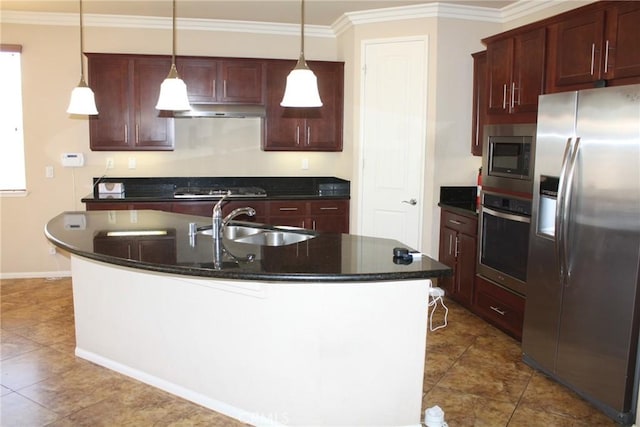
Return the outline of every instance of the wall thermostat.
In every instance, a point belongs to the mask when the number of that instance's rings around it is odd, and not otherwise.
[[[84,157],[82,153],[62,153],[61,160],[62,166],[67,167],[80,167],[84,166]]]

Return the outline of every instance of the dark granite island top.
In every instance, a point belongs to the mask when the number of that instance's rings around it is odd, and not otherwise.
[[[189,223],[202,224],[207,218],[149,210],[118,211],[65,212],[50,220],[45,229],[47,237],[56,245],[70,252],[77,356],[189,400],[250,425],[287,426],[318,425],[331,426],[420,425],[431,278],[452,274],[449,268],[427,257],[407,265],[394,264],[392,254],[397,241],[341,234],[321,233],[309,240],[280,247],[261,246],[224,241],[227,253],[222,263],[213,261],[213,239],[206,235],[188,236]]]
[[[194,239],[189,236],[189,223],[195,223],[199,226],[211,225],[202,217],[147,210],[135,211],[112,211],[66,212],[55,217],[46,225],[46,236],[57,246],[79,256],[116,265],[152,271],[183,275],[243,280],[296,281],[330,282],[339,281],[385,281],[443,277],[451,274],[451,269],[429,257],[423,256],[407,265],[397,264],[393,262],[393,248],[404,245],[394,240],[333,233],[319,233],[310,240],[286,246],[262,246],[223,240],[226,251],[221,269],[214,268],[212,236],[197,234]]]

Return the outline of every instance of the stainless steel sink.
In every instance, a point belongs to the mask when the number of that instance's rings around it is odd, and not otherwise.
[[[302,242],[317,237],[312,234],[305,234],[296,232],[272,230],[259,233],[243,237],[233,239],[235,242],[266,246],[282,246]]]
[[[257,227],[245,225],[228,225],[223,228],[223,237],[234,242],[265,246],[282,246],[302,242],[316,237],[314,233],[305,232],[301,229],[293,227],[279,227],[275,229],[271,228]],[[198,230],[199,234],[212,236],[212,229],[208,227]]]

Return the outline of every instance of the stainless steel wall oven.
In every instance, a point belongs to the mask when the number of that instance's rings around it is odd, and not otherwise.
[[[527,260],[529,241],[529,230],[531,219],[531,200],[514,196],[486,191],[482,192],[482,204],[480,209],[479,234],[479,250],[478,273],[483,276],[521,295],[526,295],[526,282]]]

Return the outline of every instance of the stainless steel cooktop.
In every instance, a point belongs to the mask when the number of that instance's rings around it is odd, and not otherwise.
[[[227,198],[254,197],[266,197],[267,195],[265,190],[259,187],[230,187],[226,188],[214,187],[185,187],[181,188],[177,188],[174,192],[174,198],[185,198],[189,199],[194,198],[220,198],[227,195]]]

